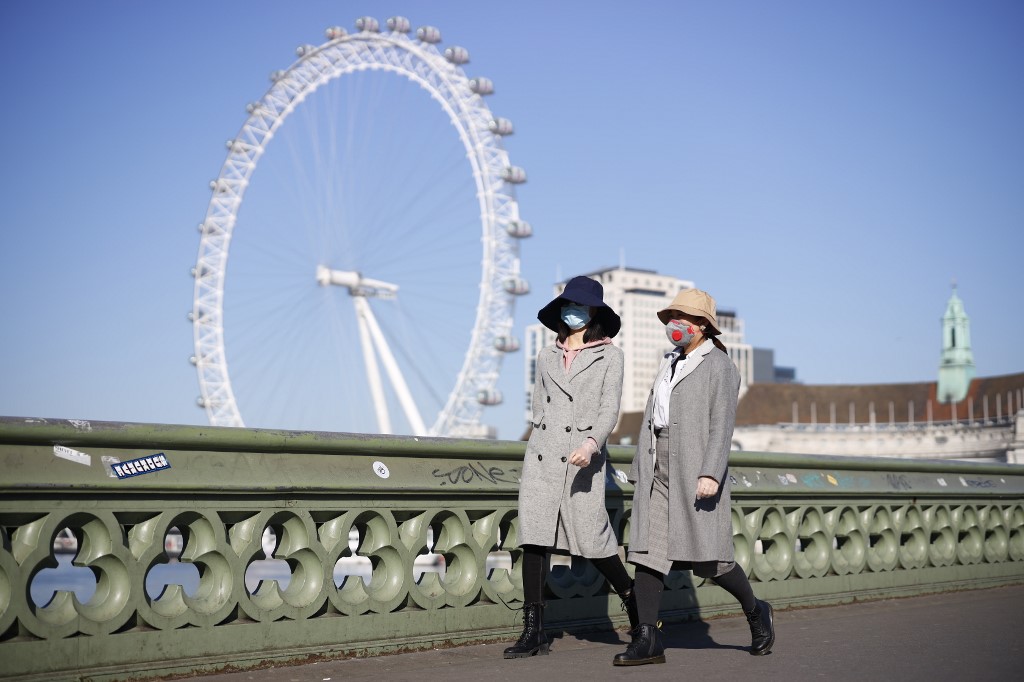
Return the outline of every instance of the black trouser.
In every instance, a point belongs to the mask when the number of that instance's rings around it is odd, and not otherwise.
[[[524,604],[543,602],[543,587],[546,580],[547,559],[548,547],[533,545],[523,545],[523,576]],[[632,582],[619,556],[616,554],[609,557],[595,559],[591,559],[593,564],[609,583],[616,593],[622,594],[632,586]]]
[[[664,582],[664,575],[646,566],[638,565],[636,571],[635,591],[639,623],[653,625],[657,623]],[[753,611],[757,603],[748,579],[740,566],[736,564],[730,571],[712,580],[736,598],[746,613]]]

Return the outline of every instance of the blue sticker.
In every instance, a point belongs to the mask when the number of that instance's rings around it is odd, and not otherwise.
[[[129,461],[112,464],[111,468],[116,475],[118,479],[123,479],[157,471],[168,469],[171,467],[164,453],[158,453],[153,455],[139,458]]]

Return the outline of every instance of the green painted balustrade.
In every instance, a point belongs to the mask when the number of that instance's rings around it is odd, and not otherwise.
[[[30,679],[132,679],[383,653],[515,637],[522,597],[515,504],[524,443],[11,418],[0,418],[0,676]],[[1024,582],[1024,468],[1009,465],[737,453],[731,459],[735,551],[759,595],[781,608]],[[548,627],[569,630],[622,627],[626,616],[589,561],[554,567],[548,582]],[[737,606],[723,590],[684,571],[668,575],[663,614],[665,621],[735,612]],[[78,538],[75,570],[87,571],[95,591],[85,600],[61,589],[45,604],[32,603],[32,583],[58,564],[53,543],[66,528]],[[608,509],[619,536],[628,538],[632,488],[624,479],[632,451],[616,447],[609,468]],[[262,540],[268,527],[277,541],[271,555],[291,577],[247,586],[247,575],[264,557]],[[151,574],[175,562],[195,567],[197,587],[170,584],[152,595],[146,586]],[[179,559],[164,548],[176,528],[185,542]],[[443,557],[443,568],[419,574],[430,551]],[[356,560],[368,568],[366,577],[337,571]]]

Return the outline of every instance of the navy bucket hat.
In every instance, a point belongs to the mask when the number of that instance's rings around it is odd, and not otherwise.
[[[584,276],[578,276],[569,280],[561,294],[541,309],[538,313],[538,320],[546,327],[558,333],[561,316],[561,307],[571,301],[575,303],[592,307],[597,309],[593,317],[598,320],[608,337],[615,337],[621,328],[621,321],[618,315],[603,301],[603,287],[600,282]]]

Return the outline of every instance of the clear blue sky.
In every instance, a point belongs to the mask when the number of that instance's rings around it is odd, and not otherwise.
[[[292,63],[297,44],[322,42],[324,27],[399,14],[441,28],[446,42],[470,49],[468,72],[495,80],[491,109],[517,125],[505,148],[530,177],[518,194],[521,212],[536,234],[523,245],[523,272],[534,290],[517,304],[516,333],[534,320],[556,278],[616,265],[624,252],[626,264],[691,279],[745,319],[748,342],[775,349],[777,364],[794,366],[805,383],[909,382],[936,379],[942,316],[953,277],[971,318],[974,356],[981,377],[1023,371],[1024,307],[1020,302],[1024,222],[1024,6],[1017,1],[711,2],[191,2],[58,2],[11,0],[0,4],[0,46],[7,97],[0,116],[0,283],[0,415],[202,424],[189,323],[193,265],[212,180],[245,116],[244,105],[264,94],[269,72]],[[522,352],[506,361],[501,384],[507,402],[488,416],[506,439],[521,433]],[[254,179],[252,200],[268,216],[274,176],[269,152],[261,194]],[[382,167],[431,155],[430,139],[404,156],[382,156]],[[296,401],[318,398],[295,390]]]

